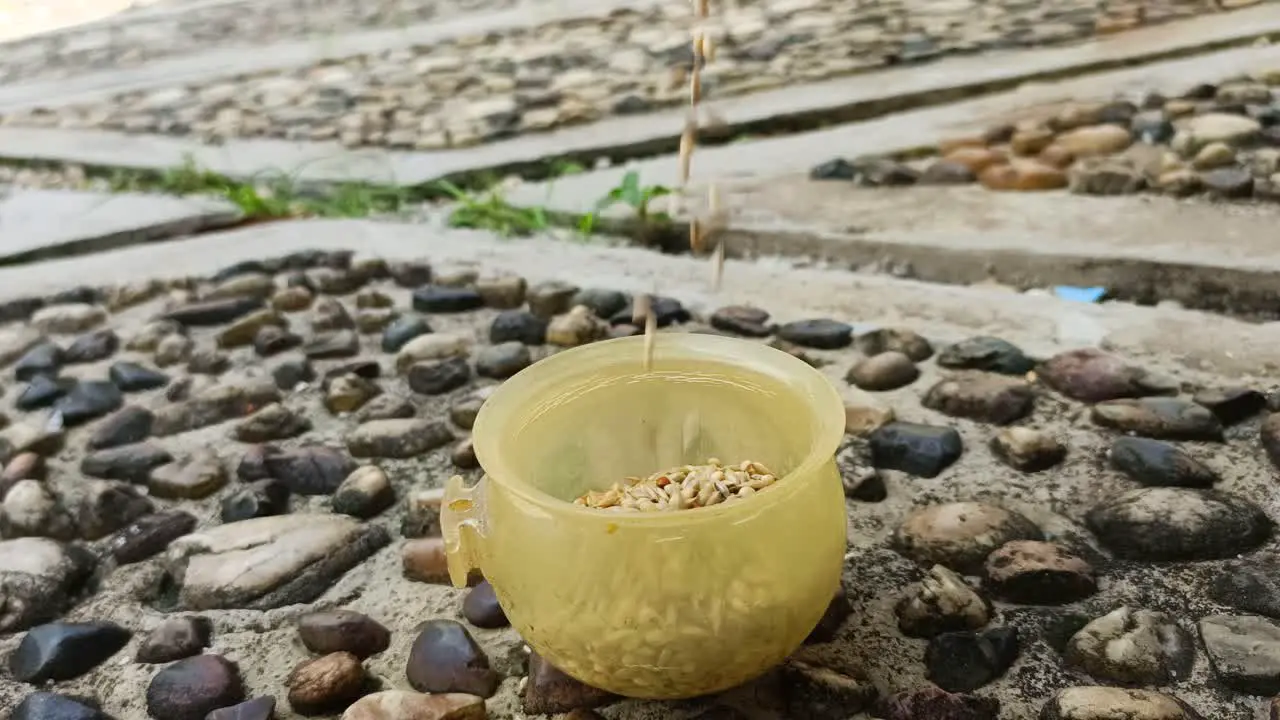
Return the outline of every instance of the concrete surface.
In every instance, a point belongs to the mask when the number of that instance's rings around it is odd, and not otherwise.
[[[486,274],[518,273],[533,282],[552,279],[629,291],[655,291],[677,297],[694,309],[709,310],[724,304],[744,303],[767,307],[779,321],[824,316],[867,324],[903,324],[940,341],[955,340],[966,334],[996,334],[1039,354],[1094,343],[1132,357],[1148,357],[1195,372],[1204,371],[1236,376],[1239,382],[1280,377],[1280,323],[1258,325],[1193,311],[1116,304],[1086,305],[1035,295],[1011,296],[999,289],[937,285],[844,271],[796,267],[784,260],[727,261],[725,289],[712,293],[706,263],[686,257],[662,255],[641,249],[572,243],[548,239],[500,240],[487,233],[358,221],[317,220],[268,224],[22,267],[0,269],[0,300],[52,292],[91,278],[98,284],[139,281],[157,276],[202,275],[239,260],[279,255],[302,249],[356,249],[359,254],[391,259],[428,257],[439,267],[481,266]]]
[[[338,34],[327,37],[285,41],[266,46],[230,46],[213,51],[166,59],[138,67],[86,74],[64,79],[18,83],[0,88],[0,114],[31,107],[51,107],[104,100],[115,94],[207,81],[244,74],[309,66],[328,60],[435,43],[461,36],[477,35],[580,18],[602,17],[619,8],[635,8],[635,0],[530,0],[507,9],[479,15],[466,15],[399,28]]]
[[[621,118],[464,149],[438,152],[391,152],[379,149],[349,150],[336,143],[298,143],[268,140],[236,141],[213,147],[191,139],[105,132],[0,127],[0,160],[59,162],[156,170],[176,167],[189,155],[202,167],[233,177],[253,177],[265,170],[296,174],[300,180],[320,182],[360,181],[414,185],[464,173],[529,166],[549,157],[630,157],[674,150],[687,110],[676,110]],[[1280,4],[1138,30],[1073,47],[1019,51],[955,59],[706,103],[707,114],[723,121],[719,132],[750,130],[796,118],[824,116],[845,120],[872,117],[1016,85],[1023,80],[1128,64],[1189,50],[1212,41],[1253,36],[1269,28],[1280,33]],[[1185,59],[1022,88],[979,100],[899,115],[885,119],[751,144],[702,149],[695,156],[695,175],[794,171],[828,158],[833,147],[849,148],[846,155],[933,143],[937,135],[974,125],[1029,104],[1108,94],[1118,89],[1152,86],[1173,87],[1280,64],[1280,48],[1267,46],[1220,51]],[[616,169],[555,181],[556,205],[587,207],[618,180],[624,171]],[[669,184],[676,174],[672,156],[639,163],[646,178]],[[58,105],[58,92],[51,87],[18,103]],[[547,191],[537,186],[519,198],[541,204]],[[13,96],[13,88],[0,90],[0,112]]]
[[[7,196],[0,196],[0,264],[13,264],[83,252],[91,252],[163,239],[233,224],[242,218],[240,210],[232,204],[212,199],[133,194],[112,194],[72,191],[16,190]],[[143,262],[154,271],[155,266]]]

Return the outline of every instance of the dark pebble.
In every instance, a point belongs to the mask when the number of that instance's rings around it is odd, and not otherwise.
[[[112,448],[94,451],[84,456],[80,465],[80,472],[95,477],[139,483],[146,483],[152,470],[175,460],[166,449],[154,444],[142,442]]]
[[[1243,498],[1208,489],[1148,487],[1129,491],[1104,500],[1086,514],[1086,523],[1107,549],[1120,558],[1152,562],[1210,560],[1230,558],[1252,550],[1266,541],[1272,533],[1272,522],[1260,507]]]
[[[77,521],[86,540],[96,540],[124,528],[134,521],[154,512],[154,503],[133,485],[117,481],[97,480],[85,484],[85,490],[81,495],[77,508]]]
[[[519,310],[508,310],[500,313],[496,316],[490,326],[489,339],[495,345],[508,342],[518,342],[528,345],[541,345],[545,343],[548,321],[527,311]]]
[[[223,523],[230,523],[254,518],[286,514],[289,510],[290,489],[281,481],[269,478],[252,482],[245,487],[239,488],[222,499],[220,516]]]
[[[300,448],[266,456],[265,463],[270,476],[284,483],[292,493],[302,495],[327,495],[333,493],[356,467],[356,462],[344,453],[328,447],[312,446]]]
[[[140,392],[162,387],[170,381],[170,377],[165,373],[131,362],[122,361],[113,364],[109,370],[109,378],[122,392]]]
[[[606,319],[611,317],[625,308],[629,301],[629,297],[624,293],[614,290],[598,288],[589,288],[578,291],[571,300],[571,306],[585,306],[599,318]]]
[[[855,168],[850,162],[842,158],[834,158],[812,167],[809,172],[809,179],[814,180],[828,180],[851,181],[855,173]]]
[[[986,560],[984,567],[986,586],[993,594],[1008,601],[1025,604],[1054,605],[1069,603],[1092,595],[1098,589],[1094,571],[1087,562],[1065,549],[1052,543],[1033,540],[1015,540],[1005,544],[991,553]]]
[[[1112,466],[1143,485],[1198,488],[1210,488],[1218,479],[1214,472],[1170,443],[1139,437],[1120,437],[1114,441],[1108,453],[1108,458]]]
[[[875,686],[866,679],[849,675],[831,668],[792,659],[782,665],[778,674],[788,717],[810,720],[846,720],[861,713],[875,700],[877,693]]]
[[[477,352],[475,360],[476,372],[479,376],[505,380],[533,364],[533,358],[527,346],[517,341],[513,341],[484,347]]]
[[[433,275],[431,266],[425,262],[413,261],[400,261],[388,263],[388,271],[393,281],[399,286],[405,288],[416,288],[427,284],[431,282]]]
[[[219,709],[209,713],[204,720],[271,720],[276,717],[274,712],[276,703],[275,697],[265,696],[252,699],[232,706]]]
[[[87,447],[92,450],[98,450],[117,447],[141,442],[150,436],[154,415],[151,411],[139,406],[132,405],[122,408],[106,418],[94,428],[93,433],[88,440]]]
[[[160,319],[167,319],[189,327],[210,327],[226,324],[265,306],[263,299],[251,297],[235,297],[226,299],[194,303],[170,311],[162,315]]]
[[[775,331],[778,338],[786,342],[806,348],[823,349],[839,349],[849,346],[852,342],[853,328],[848,324],[828,319],[811,319],[786,323],[778,326]]]
[[[424,334],[432,332],[432,328],[423,316],[412,314],[406,314],[399,317],[384,329],[382,334],[381,345],[382,350],[387,353],[396,353],[411,340]]]
[[[1034,369],[1035,363],[1020,348],[1002,339],[988,336],[978,336],[958,342],[943,349],[936,358],[939,366],[952,369],[980,370],[1008,375],[1024,375]]]
[[[1192,401],[1210,410],[1224,426],[1234,425],[1261,413],[1267,406],[1266,397],[1255,389],[1231,388],[1202,390],[1194,395]]]
[[[408,369],[407,381],[410,388],[415,392],[427,395],[443,394],[465,386],[471,379],[471,368],[465,358],[454,358],[446,360],[415,363]]]
[[[193,531],[197,523],[196,518],[191,514],[178,510],[169,510],[139,518],[129,525],[117,531],[106,543],[106,549],[120,565],[139,562],[164,552],[172,541]]]
[[[1219,441],[1223,440],[1223,428],[1217,417],[1203,406],[1179,398],[1167,397],[1152,397],[1148,398],[1113,400],[1095,404],[1090,416],[1095,424],[1149,438],[1157,439]]]
[[[291,391],[301,384],[310,382],[316,378],[316,373],[310,361],[304,357],[290,357],[274,365],[272,369],[272,377],[277,388],[287,391]]]
[[[172,662],[200,654],[210,644],[213,628],[210,620],[204,616],[168,617],[151,631],[138,648],[135,659],[139,663],[156,664]]]
[[[107,381],[80,381],[65,395],[54,404],[55,411],[61,413],[64,423],[68,426],[76,426],[97,418],[119,409],[123,403],[123,397],[116,385]]]
[[[560,671],[540,656],[535,653],[530,656],[527,682],[523,695],[522,707],[526,715],[548,715],[567,712],[581,708],[589,709],[603,705],[613,700],[615,696],[605,691],[585,684]]]
[[[111,720],[97,708],[76,699],[47,692],[39,691],[26,696],[17,706],[9,717],[9,720]]]
[[[415,290],[412,294],[412,306],[414,310],[426,313],[459,313],[478,309],[484,306],[483,298],[477,290],[470,288],[457,288],[428,285]]]
[[[253,344],[255,353],[261,357],[270,357],[300,347],[304,342],[302,337],[297,334],[275,325],[264,325],[255,333]]]
[[[282,451],[274,445],[268,444],[251,445],[241,457],[236,468],[236,478],[241,481],[248,482],[272,477],[266,461],[268,457],[279,455]]]
[[[21,382],[28,382],[40,375],[56,376],[63,364],[63,349],[52,342],[45,341],[38,344],[30,349],[19,358],[13,366],[15,379]]]
[[[1247,170],[1231,167],[1206,171],[1199,175],[1207,193],[1211,197],[1222,199],[1241,199],[1250,197],[1254,192],[1255,179]]]
[[[1275,619],[1280,619],[1280,574],[1275,569],[1280,566],[1280,558],[1270,555],[1261,555],[1234,561],[1222,568],[1210,586],[1210,595],[1214,601],[1247,613],[1259,614]]]
[[[59,378],[48,375],[38,375],[25,387],[14,402],[14,406],[19,410],[30,411],[51,406],[56,401],[70,391],[75,385],[75,380],[68,378]]]
[[[302,351],[306,357],[313,360],[334,359],[353,357],[360,352],[359,338],[355,331],[347,329],[342,329],[319,333],[303,346]]]
[[[680,324],[688,322],[692,317],[679,301],[673,298],[661,296],[653,296],[651,300],[651,311],[658,327],[666,327],[673,324]],[[634,320],[634,310],[633,301],[628,301],[627,305],[613,315],[610,319],[610,325],[632,324]]]
[[[230,365],[230,359],[225,353],[211,348],[202,348],[196,350],[188,361],[187,366],[188,371],[194,374],[219,375],[226,371]]]
[[[510,623],[498,601],[496,594],[491,584],[484,580],[469,590],[464,600],[462,608],[463,615],[468,622],[477,627],[487,629],[507,627]]]
[[[322,655],[338,652],[348,652],[357,657],[363,659],[386,650],[390,643],[390,632],[382,625],[366,615],[351,610],[338,610],[309,613],[298,620],[298,633],[303,643],[310,652]]]
[[[846,375],[846,381],[864,390],[875,392],[891,391],[909,385],[919,377],[920,371],[905,354],[896,351],[882,353],[861,359],[852,366]]]
[[[898,693],[882,700],[877,706],[878,716],[886,720],[998,720],[1000,705],[998,699],[966,694],[953,694],[933,686]]]
[[[817,624],[804,641],[805,644],[819,644],[831,642],[835,640],[840,629],[852,613],[853,608],[843,583],[837,587],[827,608]]]
[[[957,460],[963,452],[963,444],[959,434],[954,428],[903,422],[891,422],[873,431],[869,437],[872,461],[876,468],[896,470],[927,478],[935,477]]]
[[[983,687],[1003,675],[1017,658],[1019,651],[1019,640],[1016,627],[988,629],[980,632],[964,631],[944,633],[931,639],[925,651],[925,662],[929,680],[944,690],[954,693],[964,693]]]
[[[417,691],[431,693],[465,693],[487,698],[494,696],[501,679],[500,675],[490,668],[489,660],[464,626],[451,620],[430,620],[423,624],[421,631],[412,644],[405,672],[410,685]]]
[[[244,698],[244,689],[237,666],[219,655],[204,654],[179,661],[160,670],[152,679],[146,691],[147,712],[156,720],[205,720],[209,712],[241,702]]]
[[[772,333],[772,328],[769,323],[770,316],[768,312],[758,308],[747,306],[727,306],[718,309],[710,316],[709,320],[712,327],[723,332],[746,337],[766,337]]]
[[[923,406],[950,416],[996,425],[1006,425],[1026,417],[1033,411],[1035,396],[1031,387],[1025,380],[994,373],[974,371],[960,371],[938,382],[927,392],[922,400]]]
[[[66,349],[63,354],[65,364],[92,363],[108,358],[118,350],[120,343],[119,338],[113,330],[107,329],[101,329],[77,337]]]
[[[34,627],[28,631],[9,658],[9,667],[14,677],[20,681],[39,684],[49,680],[67,680],[78,677],[92,670],[124,647],[131,637],[130,631],[111,623],[77,623],[55,622]]]

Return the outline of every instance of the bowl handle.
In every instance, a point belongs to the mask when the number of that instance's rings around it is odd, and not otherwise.
[[[450,578],[456,588],[468,587],[468,578],[474,570],[482,570],[483,546],[485,538],[483,501],[485,478],[481,478],[474,486],[465,487],[463,477],[454,475],[448,482],[445,489],[441,512],[441,527]]]

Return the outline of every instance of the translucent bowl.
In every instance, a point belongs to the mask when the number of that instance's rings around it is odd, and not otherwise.
[[[642,368],[643,337],[626,338],[592,344],[553,355],[511,378],[488,398],[474,425],[473,443],[486,476],[472,488],[453,477],[445,494],[442,525],[453,582],[461,588],[476,568],[490,581],[510,621],[532,648],[557,668],[592,686],[634,698],[669,699],[698,696],[735,686],[764,673],[796,649],[820,619],[838,586],[846,543],[845,504],[834,455],[844,431],[843,402],[825,377],[795,357],[758,343],[700,334],[664,334],[656,338],[653,370]],[[778,483],[748,498],[704,508],[668,512],[620,513],[575,506],[571,500],[590,489],[603,489],[627,476],[644,476],[675,465],[704,463],[710,456],[729,464],[749,460],[763,463],[780,476]]]

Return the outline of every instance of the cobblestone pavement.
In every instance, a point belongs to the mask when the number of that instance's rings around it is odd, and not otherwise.
[[[429,149],[468,146],[525,133],[590,122],[606,116],[641,113],[685,103],[685,75],[689,61],[687,3],[671,1],[651,9],[618,11],[605,21],[564,22],[343,60],[304,69],[230,78],[201,85],[132,93],[87,106],[38,109],[3,118],[7,124],[118,129],[130,132],[197,136],[204,139],[255,137],[342,141],[345,145]],[[722,97],[955,53],[1059,43],[1139,25],[1192,16],[1214,8],[1202,0],[1177,0],[1136,4],[1055,0],[1051,2],[878,0],[862,3],[823,3],[816,0],[746,0],[720,9],[718,54],[703,76],[708,95]],[[266,3],[263,11],[279,12],[278,21],[249,21],[242,12],[228,20],[252,25],[247,38],[288,35],[292,22],[320,22],[323,17]],[[108,43],[81,62],[73,52],[59,62],[109,67],[116,56]],[[388,7],[362,5],[367,22],[388,22]],[[128,43],[131,52],[161,52],[166,43]],[[422,5],[394,10],[401,13],[435,12]],[[200,23],[201,33],[219,33],[219,23]],[[29,68],[47,67],[44,57],[31,56]],[[173,48],[189,49],[201,41],[184,39]]]

